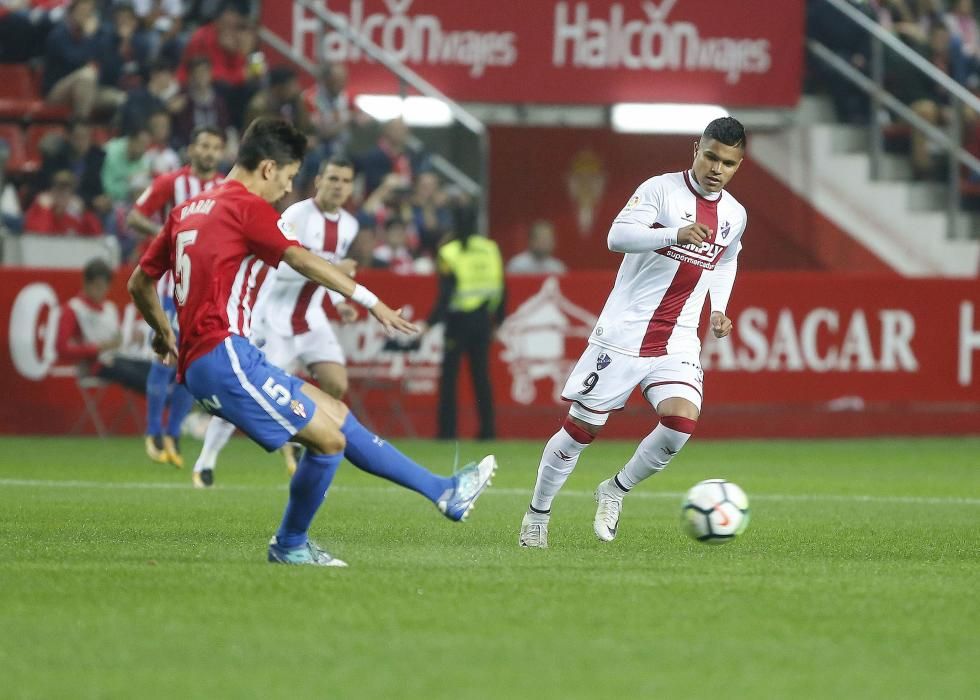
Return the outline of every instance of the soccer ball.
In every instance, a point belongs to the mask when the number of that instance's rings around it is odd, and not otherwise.
[[[728,542],[744,531],[749,521],[749,508],[747,496],[742,489],[735,484],[722,479],[710,479],[698,483],[687,492],[682,507],[681,525],[684,532],[697,541],[713,544],[720,544]]]

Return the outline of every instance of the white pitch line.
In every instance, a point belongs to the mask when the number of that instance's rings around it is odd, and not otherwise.
[[[857,502],[922,505],[927,504],[980,506],[980,498],[950,497],[885,496],[853,494],[755,494],[750,497],[750,502],[761,501],[817,502],[822,501]],[[112,482],[65,480],[0,479],[0,486],[52,488],[77,488],[119,490],[191,490],[190,482]],[[220,484],[214,488],[220,491],[285,491],[288,485],[269,486]],[[681,492],[640,491],[632,495],[631,499],[679,500],[685,495]],[[349,486],[337,485],[333,490],[357,492],[361,491],[398,493],[405,489],[394,486],[381,487]],[[530,496],[530,489],[490,487],[488,494],[511,496]],[[561,491],[561,496],[584,498],[593,498],[593,492],[569,489]]]

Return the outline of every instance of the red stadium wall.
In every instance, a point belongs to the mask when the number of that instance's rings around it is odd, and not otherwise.
[[[554,222],[558,236],[557,256],[574,269],[616,268],[620,257],[609,253],[605,239],[611,222],[641,182],[656,174],[688,168],[692,162],[694,137],[621,134],[604,129],[521,127],[492,127],[491,132],[491,177],[490,222],[492,234],[500,243],[506,258],[526,247],[528,225],[539,217]],[[888,274],[890,268],[751,159],[751,135],[748,156],[728,189],[747,209],[749,222],[739,266],[744,270],[826,270]]]
[[[732,339],[705,344],[706,403],[698,434],[704,437],[778,437],[980,433],[980,287],[973,282],[823,274],[742,272],[738,278],[730,312],[737,325]],[[494,348],[492,372],[497,400],[499,436],[541,439],[549,436],[567,409],[556,397],[582,348],[612,284],[611,272],[580,272],[553,279],[534,277],[508,279],[510,315]],[[69,432],[83,413],[82,399],[70,370],[45,353],[52,346],[56,311],[79,287],[78,272],[3,269],[0,290],[0,392],[0,434],[63,434]],[[384,351],[385,339],[377,323],[365,318],[338,330],[351,362],[352,407],[386,436],[433,436],[442,334],[435,330],[411,353]],[[405,278],[376,273],[363,275],[361,280],[386,299],[404,304],[412,318],[427,314],[435,294],[434,278]],[[650,409],[635,394],[625,410],[612,418],[605,434],[611,437],[635,437],[648,431],[653,421]],[[101,414],[125,433],[140,432],[144,416],[129,413],[118,389],[106,395]],[[122,274],[112,294],[124,312],[124,328],[129,347],[137,352],[141,346],[133,306],[127,305]],[[475,415],[467,380],[461,383],[461,436],[475,434]]]

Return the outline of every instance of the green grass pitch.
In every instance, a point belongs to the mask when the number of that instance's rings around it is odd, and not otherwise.
[[[530,442],[462,443],[464,461],[492,448],[501,470],[467,524],[448,523],[426,500],[344,465],[312,530],[317,540],[352,565],[346,571],[265,564],[265,548],[286,503],[286,478],[280,459],[237,437],[222,456],[214,490],[190,489],[189,473],[147,462],[139,439],[0,438],[0,698],[821,698],[967,698],[980,691],[980,439],[723,442],[693,441],[665,473],[643,484],[626,502],[618,541],[603,545],[591,533],[594,485],[628,459],[634,444],[600,440],[588,450],[554,506],[550,551],[521,551],[515,542],[542,445]],[[750,497],[753,521],[741,539],[717,548],[689,541],[677,529],[681,493],[696,482],[714,476],[740,483]],[[452,468],[453,445],[405,440],[403,451],[442,472]],[[200,445],[188,440],[184,452],[192,462]]]

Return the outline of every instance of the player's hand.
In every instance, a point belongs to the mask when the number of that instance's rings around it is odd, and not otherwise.
[[[166,328],[164,332],[155,334],[152,341],[152,346],[154,351],[159,356],[162,363],[167,366],[171,366],[176,362],[177,354],[176,337],[171,328]]]
[[[352,304],[345,301],[342,301],[334,305],[340,317],[341,323],[350,323],[356,320],[358,316],[357,308]]]
[[[727,336],[731,333],[733,326],[731,319],[721,312],[717,311],[713,311],[710,316],[710,322],[712,330],[716,338],[722,338]]]
[[[381,323],[385,330],[389,335],[395,331],[407,334],[417,334],[419,328],[401,316],[401,309],[395,310],[390,309],[387,305],[379,301],[370,309],[370,313]]]
[[[111,338],[98,344],[99,351],[109,351],[118,349],[122,344],[122,335],[116,332]]]
[[[353,278],[355,277],[358,264],[356,260],[350,259],[344,259],[336,263],[336,267],[340,269],[346,276]]]
[[[703,224],[699,223],[695,223],[679,229],[678,234],[678,245],[684,245],[693,244],[699,246],[712,235],[712,230]]]

